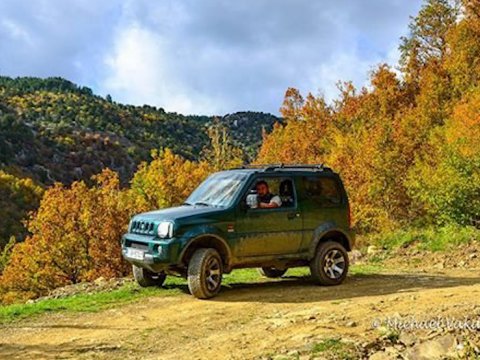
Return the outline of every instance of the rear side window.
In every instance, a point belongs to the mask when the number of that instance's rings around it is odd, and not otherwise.
[[[340,190],[336,180],[332,178],[312,177],[306,177],[303,179],[305,192],[306,197],[317,203],[322,206],[335,206],[340,204],[342,199]]]

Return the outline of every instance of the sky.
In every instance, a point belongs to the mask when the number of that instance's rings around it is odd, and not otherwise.
[[[0,0],[0,76],[61,76],[83,86],[87,86],[102,97],[110,93],[114,101],[137,105],[149,104],[183,114],[221,115],[246,110],[269,112],[277,114],[287,87],[295,87],[306,93],[325,96],[329,102],[338,94],[337,81],[352,81],[357,86],[367,85],[369,73],[380,63],[396,64],[399,56],[398,50],[399,38],[408,34],[408,23],[421,7],[421,0],[153,0]]]

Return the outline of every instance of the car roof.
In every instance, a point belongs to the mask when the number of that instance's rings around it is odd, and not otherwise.
[[[304,174],[321,173],[336,174],[332,169],[322,164],[312,164],[314,165],[306,164],[297,164],[293,165],[277,164],[271,165],[270,163],[265,165],[244,165],[244,166],[227,170],[229,172],[256,173],[268,174],[291,173],[306,173]]]

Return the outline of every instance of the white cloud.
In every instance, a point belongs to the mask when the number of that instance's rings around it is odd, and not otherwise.
[[[157,34],[136,24],[132,24],[131,26],[120,31],[114,44],[113,53],[105,58],[108,73],[102,85],[102,91],[115,94],[117,100],[140,105],[147,104],[162,104],[169,111],[174,111],[182,113],[211,113],[217,110],[210,99],[198,93],[187,88],[188,84],[183,84],[175,78],[175,65],[166,55],[170,49],[168,41]]]
[[[7,19],[3,18],[0,24],[7,32],[13,39],[25,42],[29,45],[32,45],[33,41],[31,36],[27,30],[20,25],[9,19]]]
[[[170,111],[189,113],[217,114],[245,110],[277,112],[287,87],[297,87],[304,92],[324,93],[331,100],[337,93],[336,84],[338,80],[352,80],[359,87],[368,79],[368,72],[380,62],[390,62],[399,57],[396,49],[399,37],[405,34],[410,15],[415,15],[421,1],[378,0],[325,2],[306,0],[247,0],[237,1],[215,0],[121,0],[106,0],[100,3],[93,0],[41,0],[35,8],[29,0],[1,0],[0,10],[0,73],[13,76],[63,76],[81,84],[92,87],[102,95],[110,93],[115,100],[135,104],[149,104],[162,107]]]

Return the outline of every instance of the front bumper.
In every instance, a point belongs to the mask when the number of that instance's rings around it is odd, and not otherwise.
[[[122,236],[122,255],[126,261],[137,266],[148,269],[153,272],[160,272],[166,270],[171,267],[176,265],[179,259],[181,239],[176,238],[166,239],[159,239],[158,237],[152,236],[129,233]],[[144,254],[143,259],[133,258],[128,255],[128,248],[132,248],[143,251]]]

